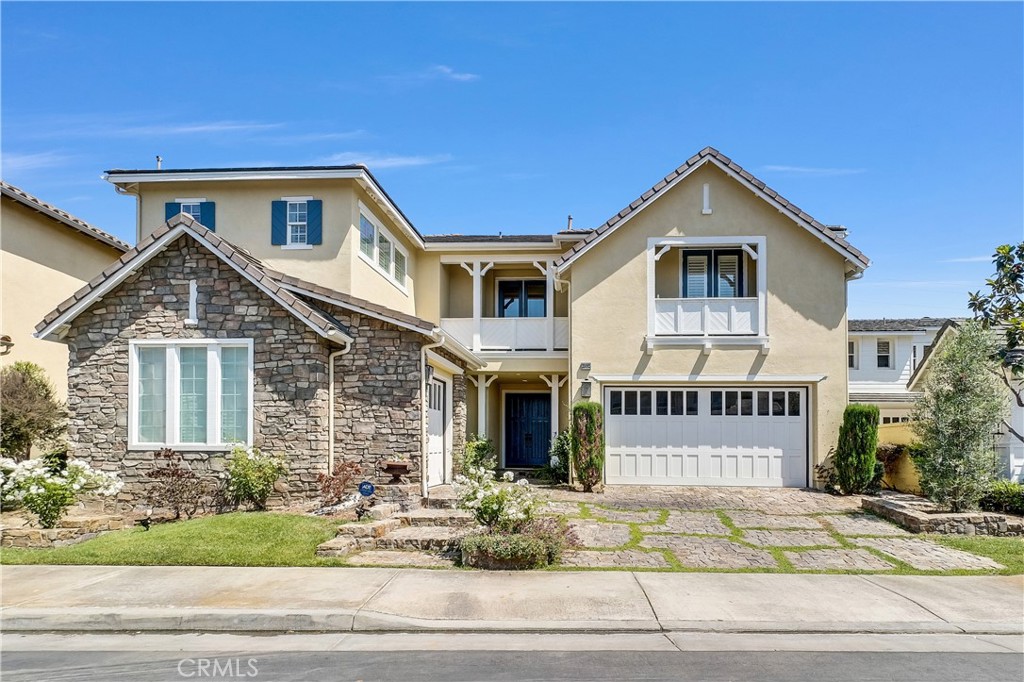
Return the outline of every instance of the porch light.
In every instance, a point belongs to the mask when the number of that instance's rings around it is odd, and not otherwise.
[[[591,381],[585,381],[580,384],[580,391],[581,397],[590,399],[592,392]]]

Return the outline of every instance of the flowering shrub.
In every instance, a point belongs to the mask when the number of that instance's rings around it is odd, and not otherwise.
[[[491,529],[495,529],[505,532],[514,532],[532,520],[536,504],[535,494],[527,481],[523,479],[511,485],[514,477],[511,472],[506,472],[503,477],[503,483],[496,482],[494,471],[482,468],[470,468],[465,475],[456,476],[454,486],[458,501],[459,508],[472,512],[477,522]]]
[[[227,487],[228,497],[237,504],[249,503],[258,509],[263,509],[276,481],[287,472],[286,461],[282,456],[267,454],[254,447],[248,449],[237,445],[232,452],[227,467],[228,482]]]
[[[54,528],[68,508],[75,502],[79,495],[91,494],[105,496],[114,496],[123,488],[123,482],[115,475],[93,469],[84,461],[76,459],[69,460],[63,470],[53,468],[43,459],[27,460],[20,462],[5,458],[0,460],[0,504],[6,508],[22,505],[37,516],[40,524],[45,528]]]

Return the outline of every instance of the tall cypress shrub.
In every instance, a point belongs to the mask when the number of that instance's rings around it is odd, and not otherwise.
[[[576,474],[585,492],[592,492],[595,486],[602,481],[604,464],[605,449],[602,406],[598,403],[590,401],[580,401],[573,405],[570,431],[572,460]]]
[[[865,492],[871,485],[874,479],[877,459],[876,455],[878,440],[879,408],[873,405],[851,404],[846,407],[834,459],[837,478],[840,488],[844,494],[857,494]]]

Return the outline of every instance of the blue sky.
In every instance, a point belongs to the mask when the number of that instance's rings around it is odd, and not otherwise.
[[[4,3],[2,9],[2,160],[5,179],[127,240],[133,235],[134,203],[99,178],[107,168],[153,168],[155,154],[164,156],[164,168],[366,162],[423,233],[548,232],[563,228],[570,212],[577,227],[596,227],[705,145],[715,146],[822,222],[846,224],[852,242],[873,258],[873,268],[850,288],[850,314],[857,317],[966,314],[966,292],[980,287],[992,268],[988,258],[996,244],[1024,240],[1024,14],[1021,4],[520,4]]]

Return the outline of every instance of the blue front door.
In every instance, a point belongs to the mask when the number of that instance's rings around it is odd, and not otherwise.
[[[547,463],[551,434],[551,422],[550,395],[545,393],[535,394],[510,393],[505,396],[505,468],[540,467]]]

